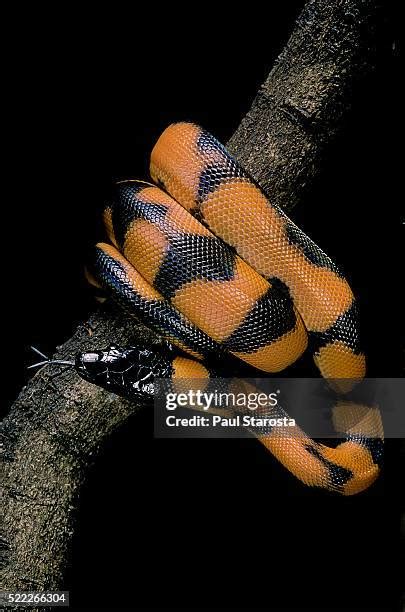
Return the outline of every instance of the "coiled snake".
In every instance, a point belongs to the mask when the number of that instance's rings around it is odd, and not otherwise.
[[[309,344],[321,375],[327,379],[363,379],[366,371],[365,358],[360,345],[356,302],[348,283],[331,259],[275,205],[214,137],[193,123],[178,123],[167,127],[151,153],[150,171],[154,184],[130,180],[117,183],[116,199],[105,208],[104,219],[111,244],[98,243],[88,277],[92,283],[106,289],[124,308],[180,349],[181,353],[170,350],[153,352],[137,347],[115,348],[78,355],[75,367],[83,377],[128,396],[141,389],[140,380],[150,380],[150,376],[168,376],[174,379],[209,378],[211,360],[226,360],[229,354],[263,372],[274,373],[283,370],[299,358]],[[279,428],[261,432],[259,439],[291,472],[307,485],[321,487],[348,495],[364,490],[377,478],[382,455],[382,427],[378,410],[364,407],[360,422],[345,425],[345,440],[333,448],[304,436],[296,437]],[[117,383],[110,375],[119,362],[119,372],[127,372]],[[338,409],[344,416],[344,397]]]

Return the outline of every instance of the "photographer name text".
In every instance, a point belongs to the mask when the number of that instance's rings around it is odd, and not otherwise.
[[[204,427],[248,427],[252,428],[295,427],[296,423],[295,419],[287,417],[260,417],[249,415],[238,415],[231,417],[222,417],[217,415],[203,416],[197,415],[190,417],[177,417],[173,415],[166,416],[166,425],[169,427],[191,427],[195,428]]]

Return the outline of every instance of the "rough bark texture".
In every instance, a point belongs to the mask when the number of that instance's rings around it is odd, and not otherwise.
[[[4,529],[1,541],[3,570],[0,589],[37,590],[62,588],[64,570],[74,526],[74,513],[80,488],[89,466],[106,437],[139,408],[81,380],[72,369],[54,366],[37,373],[21,393],[3,424],[4,458]],[[350,91],[355,80],[369,71],[373,63],[373,37],[376,3],[370,0],[312,0],[307,3],[285,48],[258,94],[251,109],[228,143],[231,151],[265,188],[273,200],[286,209],[291,208],[301,197],[319,171],[322,152],[334,136],[350,102]],[[119,343],[135,340],[149,333],[107,305],[91,316],[57,352],[56,358],[67,358],[89,347],[104,347],[113,340]]]
[[[290,210],[301,198],[303,194],[311,185],[320,168],[322,155],[325,147],[333,138],[348,107],[351,89],[358,75],[366,75],[373,66],[375,54],[375,32],[377,17],[377,3],[372,1],[309,1],[298,19],[293,33],[256,97],[250,110],[228,143],[229,149],[270,195],[273,201],[286,210]]]

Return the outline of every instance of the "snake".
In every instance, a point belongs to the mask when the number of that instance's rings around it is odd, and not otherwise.
[[[114,197],[105,205],[104,222],[109,241],[96,244],[87,273],[90,283],[107,291],[119,305],[166,341],[158,346],[110,347],[105,350],[82,353],[76,359],[76,369],[82,377],[127,397],[149,390],[154,378],[161,376],[180,381],[184,379],[210,380],[218,363],[243,364],[270,376],[286,369],[310,349],[319,374],[326,380],[362,380],[366,374],[366,358],[360,342],[358,307],[350,285],[338,267],[270,198],[215,137],[195,123],[179,122],[167,127],[153,148],[150,159],[151,182],[124,179],[116,184]],[[383,452],[383,435],[381,419],[377,407],[360,406],[361,418],[350,419],[350,406],[343,393],[334,413],[345,436],[333,447],[312,439],[303,432],[297,437],[281,427],[263,429],[257,435],[260,442],[296,477],[306,485],[348,495],[364,491],[376,480],[381,468]]]

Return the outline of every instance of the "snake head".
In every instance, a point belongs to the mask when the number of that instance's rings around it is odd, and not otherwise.
[[[155,379],[170,376],[172,369],[171,363],[173,358],[172,349],[169,345],[161,346],[159,351],[156,347],[144,346],[130,346],[120,347],[112,345],[102,350],[93,350],[77,354],[75,361],[75,369],[82,378],[89,382],[93,383],[119,395],[132,399],[144,399],[153,397]]]

